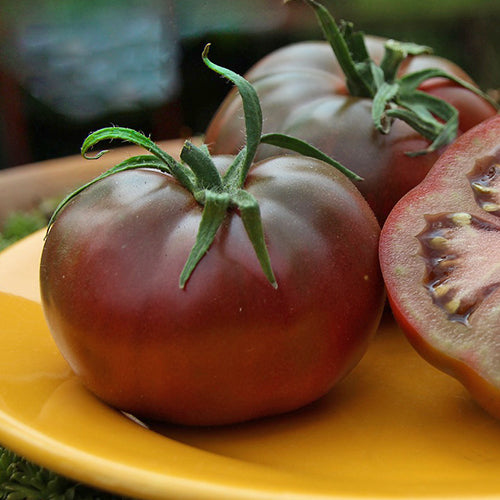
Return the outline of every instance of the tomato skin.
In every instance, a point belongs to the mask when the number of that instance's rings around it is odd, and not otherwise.
[[[371,100],[347,95],[344,78],[329,44],[317,41],[293,44],[271,53],[256,64],[245,76],[256,88],[263,108],[264,132],[283,132],[306,140],[365,179],[356,185],[368,201],[380,223],[384,221],[394,204],[409,190],[421,182],[442,151],[412,158],[404,153],[426,149],[429,143],[406,124],[398,120],[394,122],[391,132],[386,135],[379,134],[374,128],[371,116]],[[228,96],[214,116],[206,131],[205,140],[214,154],[234,154],[241,148],[244,141],[241,108],[237,95],[233,90]],[[495,114],[495,109],[480,97],[443,78],[434,78],[424,83],[420,89],[452,103],[460,113],[459,134]],[[426,68],[437,67],[470,82],[470,78],[457,66],[451,62],[435,56],[422,55],[409,58],[401,64],[400,73],[404,74]],[[383,55],[385,39],[367,36],[367,47],[374,61],[379,62]],[[256,158],[261,159],[276,153],[276,148],[262,144]]]
[[[259,201],[267,244],[279,287],[275,290],[264,276],[238,215],[230,212],[208,252],[198,264],[184,289],[179,288],[179,275],[194,242],[202,210],[187,191],[166,174],[150,170],[137,170],[115,174],[82,191],[59,215],[50,230],[43,251],[40,272],[42,298],[45,314],[57,345],[85,386],[109,404],[139,417],[195,425],[227,424],[293,410],[322,396],[351,370],[363,355],[378,324],[385,297],[378,262],[379,225],[362,196],[344,176],[327,165],[312,159],[278,157],[253,166],[245,186]],[[228,167],[228,158],[215,157],[221,169]]]
[[[430,363],[459,380],[479,404],[495,417],[500,418],[500,352],[498,340],[500,336],[500,290],[495,283],[485,288],[484,278],[494,273],[499,264],[488,255],[493,250],[488,238],[500,237],[500,222],[498,214],[485,210],[477,200],[470,180],[478,168],[486,169],[500,162],[500,116],[498,115],[473,128],[455,141],[441,157],[422,183],[407,194],[397,203],[383,227],[380,242],[380,261],[390,305],[395,317],[413,346]],[[449,214],[465,214],[481,221],[484,232],[477,232],[473,226],[468,226],[468,240],[472,246],[474,234],[478,234],[479,254],[483,254],[482,265],[470,264],[463,260],[464,256],[451,247],[443,247],[441,259],[444,263],[449,253],[456,260],[444,283],[460,297],[466,285],[470,292],[480,292],[466,323],[455,320],[437,301],[427,287],[429,268],[434,273],[435,266],[430,264],[418,238],[426,232],[432,217],[445,221]],[[473,270],[472,276],[466,277],[469,268]],[[462,283],[462,288],[457,290],[457,283]]]

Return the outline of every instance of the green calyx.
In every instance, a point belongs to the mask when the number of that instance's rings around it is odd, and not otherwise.
[[[372,117],[375,128],[384,135],[389,132],[394,119],[403,120],[432,143],[425,150],[407,153],[411,156],[416,156],[434,151],[456,139],[458,128],[458,110],[445,101],[418,90],[419,85],[430,78],[441,77],[452,81],[485,99],[497,110],[499,106],[494,100],[473,85],[438,68],[426,69],[399,77],[397,75],[400,65],[407,56],[432,53],[432,49],[420,45],[389,40],[385,43],[385,54],[379,66],[370,58],[362,33],[353,31],[352,23],[337,24],[334,18],[324,6],[315,0],[302,0],[313,8],[326,39],[330,44],[346,78],[346,86],[351,96],[369,98],[373,100]]]
[[[294,151],[300,154],[321,160],[338,169],[353,180],[360,180],[359,176],[351,172],[340,164],[312,146],[296,138],[280,134],[270,134],[262,135],[262,112],[256,91],[243,77],[227,69],[212,63],[208,58],[209,44],[203,51],[202,58],[207,67],[223,76],[237,87],[243,102],[246,132],[246,144],[223,175],[219,173],[205,145],[199,147],[186,140],[178,161],[157,146],[151,139],[132,129],[117,127],[103,128],[89,135],[82,144],[81,153],[86,159],[98,159],[107,151],[102,151],[93,156],[87,154],[98,142],[117,139],[141,146],[151,154],[132,157],[113,167],[67,196],[56,209],[48,225],[48,232],[61,211],[67,206],[68,202],[88,187],[102,179],[122,171],[140,168],[156,169],[172,176],[186,189],[203,208],[202,215],[195,243],[188,257],[179,279],[179,287],[184,288],[190,276],[213,242],[216,234],[230,209],[237,209],[265,276],[271,285],[277,289],[277,282],[273,272],[265,240],[259,206],[254,196],[243,188],[249,170],[253,163],[258,146],[263,142]]]

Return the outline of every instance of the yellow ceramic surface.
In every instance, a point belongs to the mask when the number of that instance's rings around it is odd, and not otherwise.
[[[146,499],[319,499],[500,498],[500,424],[476,406],[457,382],[426,364],[412,349],[389,318],[385,320],[370,350],[357,368],[328,396],[306,408],[288,415],[222,428],[197,429],[168,425],[146,428],[100,402],[82,387],[70,371],[54,345],[44,320],[38,297],[37,269],[43,236],[42,231],[0,253],[0,443],[38,463],[70,477],[114,492]]]

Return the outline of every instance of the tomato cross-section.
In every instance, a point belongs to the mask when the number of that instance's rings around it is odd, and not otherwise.
[[[498,115],[462,135],[442,156],[422,183],[411,191],[394,207],[382,231],[379,255],[389,299],[394,315],[417,350],[430,362],[460,380],[478,402],[495,416],[500,417],[500,194],[500,116]]]

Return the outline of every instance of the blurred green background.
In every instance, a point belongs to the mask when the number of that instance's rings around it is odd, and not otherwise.
[[[140,129],[157,141],[201,133],[228,89],[228,84],[205,68],[199,55],[206,42],[212,42],[211,59],[242,74],[268,52],[286,44],[305,39],[322,39],[321,33],[311,9],[298,0],[284,4],[282,0],[105,0],[94,2],[82,0],[1,0],[0,5],[0,168],[78,153],[82,140],[90,131],[112,124]],[[500,0],[324,0],[325,4],[337,18],[353,21],[356,28],[368,33],[431,45],[435,52],[458,63],[485,89],[498,89],[500,77],[497,49],[499,44]]]

